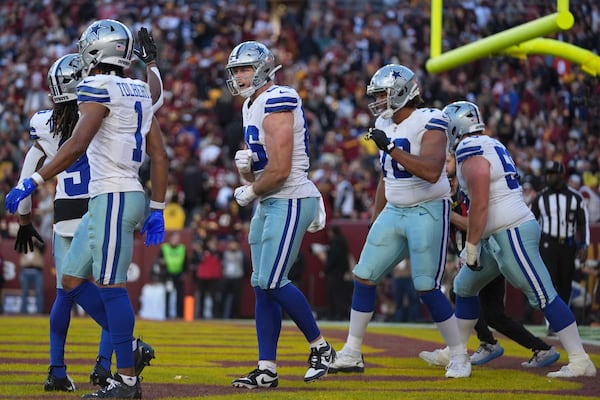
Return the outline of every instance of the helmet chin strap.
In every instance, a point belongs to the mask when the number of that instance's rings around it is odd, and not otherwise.
[[[95,56],[91,63],[84,69],[82,69],[82,73],[84,77],[85,77],[89,76],[89,72],[96,66],[99,64],[98,59],[102,56],[103,52],[103,50],[100,50]]]
[[[400,107],[392,108],[390,102],[389,98],[388,96],[387,106],[386,110],[385,110],[381,113],[381,117],[384,119],[391,119],[396,111],[400,110],[407,102],[406,100]]]
[[[239,91],[239,95],[245,98],[251,97],[256,91],[258,89],[263,86],[267,83],[266,79],[260,86],[253,86],[243,91]],[[274,76],[277,71],[282,68],[282,65],[277,65],[268,75],[269,79],[274,80]],[[237,83],[236,81],[236,85],[237,87]]]
[[[273,69],[268,75],[271,80],[274,80],[274,76],[277,71],[282,68],[282,66],[281,64],[277,66],[273,68]]]
[[[390,99],[388,95],[388,97],[386,110],[381,113],[382,118],[387,119],[393,118],[392,117],[394,113],[402,108],[411,100],[417,95],[419,94],[419,92],[418,88],[413,88],[411,91],[410,95],[404,99],[403,103],[398,107],[394,108],[390,107],[391,100]]]
[[[89,76],[89,73],[91,70],[95,65],[94,63],[91,63],[88,65],[83,69],[82,70],[82,76],[85,77]]]
[[[385,120],[392,118],[395,111],[395,110],[392,109],[388,107],[388,108],[379,115],[384,119],[387,119]]]
[[[247,98],[251,96],[255,93],[256,89],[253,87],[251,87],[243,91],[239,91],[239,95],[242,97]]]

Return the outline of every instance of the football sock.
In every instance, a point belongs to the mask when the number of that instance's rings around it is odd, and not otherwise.
[[[420,297],[422,301],[427,307],[439,331],[449,348],[451,356],[466,353],[466,348],[463,343],[458,327],[458,323],[451,305],[447,297],[438,288],[434,290],[420,293]],[[476,319],[472,321],[472,328],[475,326]]]
[[[89,281],[85,281],[76,287],[76,288],[64,293],[69,296],[83,308],[103,329],[108,329],[108,324],[107,315],[103,301],[100,295],[100,289],[93,283]]]
[[[354,279],[354,289],[353,291],[351,308],[357,311],[369,313],[374,311],[375,307],[376,299],[376,285],[367,285],[360,282]]]
[[[367,326],[373,315],[373,311],[369,312],[362,312],[351,308],[350,315],[350,322],[348,335],[344,349],[346,351],[350,351],[352,356],[360,353],[363,340],[366,333]]]
[[[328,346],[327,345],[327,343],[323,337],[321,336],[318,340],[311,343],[310,342],[310,347],[318,349],[319,348]]]
[[[360,353],[361,348],[368,324],[373,315],[376,301],[376,286],[364,284],[354,279],[354,288],[352,298],[352,304],[350,314],[350,321],[348,337],[344,346],[343,350],[349,352],[353,355]]]
[[[66,295],[63,289],[58,288],[56,294],[56,298],[53,304],[50,314],[50,365],[53,366],[52,373],[56,378],[66,378],[66,369],[64,359],[64,350],[66,338],[71,317],[71,310],[74,303],[72,299]]]
[[[263,370],[268,370],[271,372],[275,373],[276,371],[276,363],[272,361],[260,360],[258,362],[258,369]]]
[[[447,297],[439,289],[435,289],[427,292],[420,292],[419,295],[422,301],[427,307],[434,322],[440,322],[445,321],[451,317],[454,312],[450,303]]]
[[[558,332],[575,322],[575,318],[573,313],[563,300],[558,296],[556,296],[555,299],[542,310],[546,319],[549,323],[550,327],[555,331],[553,332]]]
[[[126,288],[118,287],[104,287],[99,290],[101,296],[104,301],[105,308],[110,311],[107,315],[109,326],[110,335],[116,356],[117,366],[118,369],[130,368],[134,367],[134,358],[132,348],[132,342],[135,319],[135,315]]]
[[[453,314],[450,318],[445,321],[441,322],[436,322],[436,326],[444,339],[449,348],[451,357],[452,356],[466,353],[466,347],[463,343],[462,338],[457,329],[458,325],[456,317]],[[472,328],[475,324],[473,321]]]
[[[284,286],[276,289],[271,289],[266,292],[277,301],[295,323],[303,334],[309,343],[313,342],[321,335],[313,314],[304,294],[293,284],[288,284]]]
[[[569,355],[569,359],[585,354],[585,351],[583,347],[576,323],[574,322],[556,333],[561,343]]]
[[[276,360],[277,345],[281,329],[282,319],[281,312],[281,307],[278,302],[274,299],[264,290],[258,287],[254,287],[256,300],[255,309],[255,319],[258,343],[259,360]]]
[[[123,383],[129,386],[134,386],[137,382],[137,377],[135,376],[131,376],[120,374],[119,375],[122,379]]]
[[[51,374],[55,377],[59,379],[64,379],[66,376],[66,366],[64,365],[58,366],[52,365]]]
[[[98,355],[100,359],[100,363],[104,369],[111,370],[111,362],[113,350],[112,340],[108,331],[104,329],[102,329],[101,337],[99,347]]]
[[[466,347],[469,337],[471,334],[477,323],[479,314],[479,300],[478,296],[474,296],[466,297],[456,296],[455,303],[456,301],[456,317],[458,320],[458,325],[461,341]]]

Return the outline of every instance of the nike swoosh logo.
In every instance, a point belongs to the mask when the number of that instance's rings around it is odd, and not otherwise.
[[[422,216],[428,214],[424,212],[419,212],[419,215]]]
[[[260,384],[268,384],[273,382],[277,379],[266,380],[263,376],[260,380]]]
[[[142,48],[142,49],[141,53],[142,57],[146,57],[147,53],[146,54],[145,48]]]
[[[83,80],[82,83],[86,84],[92,81],[91,79],[85,79],[87,80]]]

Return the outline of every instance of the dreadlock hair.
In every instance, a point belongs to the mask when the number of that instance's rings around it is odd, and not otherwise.
[[[55,103],[52,116],[52,123],[54,134],[53,136],[60,135],[61,143],[70,138],[79,117],[77,101],[76,100],[66,101],[67,102]]]

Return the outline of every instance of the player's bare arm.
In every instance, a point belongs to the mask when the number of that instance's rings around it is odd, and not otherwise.
[[[279,112],[268,115],[263,122],[263,128],[265,132],[265,146],[268,157],[268,162],[262,175],[253,184],[254,192],[259,196],[272,191],[276,189],[282,185],[290,174],[292,160],[293,138],[293,114],[290,112]]]
[[[490,169],[490,164],[484,157],[475,156],[464,161],[461,167],[461,171],[468,189],[470,202],[468,221],[467,242],[477,244],[481,240],[487,221],[489,201]]]
[[[150,174],[152,190],[151,200],[160,203],[164,203],[168,177],[168,157],[165,148],[161,129],[156,118],[154,116],[150,131],[147,136],[147,144],[146,150],[151,160],[151,169]]]
[[[161,98],[162,94],[162,81],[160,77],[155,73],[158,72],[157,65],[154,60],[151,64],[147,65],[147,81],[149,85],[153,105],[157,103],[157,101]],[[156,69],[156,72],[152,69]]]
[[[371,222],[374,222],[377,217],[384,208],[387,201],[385,197],[385,182],[383,178],[383,173],[381,173],[378,183],[375,195],[373,213]]]
[[[445,133],[440,131],[430,130],[423,135],[421,146],[421,153],[417,156],[396,147],[389,154],[406,169],[410,173],[430,183],[436,183],[439,179],[442,173],[446,160],[446,137]]]
[[[451,223],[456,226],[459,230],[466,231],[468,228],[468,218],[454,211],[452,211],[450,217]]]

